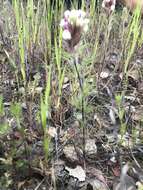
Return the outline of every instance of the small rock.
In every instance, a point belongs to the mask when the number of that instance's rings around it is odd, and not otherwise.
[[[51,137],[56,138],[57,136],[57,131],[55,127],[49,127],[48,129],[48,133]]]
[[[95,143],[95,140],[93,139],[89,139],[87,140],[86,141],[85,148],[85,152],[88,157],[94,157],[97,153],[97,147]]]
[[[109,110],[109,114],[112,124],[114,124],[115,126],[116,122],[115,113],[113,109],[111,109]]]
[[[9,107],[11,104],[11,102],[5,102],[3,103],[4,107]]]
[[[67,77],[65,77],[64,80],[64,84],[69,82],[69,78]]]
[[[109,71],[108,70],[104,70],[106,71],[102,71],[100,74],[100,77],[103,79],[105,79],[109,77]]]
[[[106,136],[108,140],[108,143],[114,143],[116,140],[116,138],[115,134],[111,133],[113,134],[107,134]]]
[[[65,89],[71,86],[69,85],[71,84],[67,83],[62,85],[64,86],[61,88]]]
[[[116,157],[114,156],[110,158],[110,161],[114,163],[117,163]]]
[[[25,92],[25,88],[24,87],[20,87],[19,90],[19,91],[20,94],[24,94]]]
[[[78,120],[77,121],[76,119],[72,125],[73,128],[79,128],[80,126],[80,124]]]
[[[138,68],[134,68],[134,69],[128,72],[128,77],[130,77],[134,80],[139,80],[140,75],[139,74]]]
[[[78,179],[80,182],[85,181],[86,176],[85,172],[81,166],[76,166],[76,168],[72,169],[73,168],[65,167],[65,168],[69,173],[69,175],[73,177]]]
[[[65,146],[63,150],[65,156],[67,160],[73,162],[77,162],[78,161],[78,157],[76,152],[74,146],[70,145],[66,146]]]
[[[138,106],[134,113],[132,115],[132,119],[136,121],[142,121],[143,119],[143,106]]]
[[[25,102],[23,102],[22,104],[21,102],[21,106],[23,109],[27,109],[27,106]]]
[[[36,87],[35,89],[35,93],[39,94],[42,93],[43,87]]]

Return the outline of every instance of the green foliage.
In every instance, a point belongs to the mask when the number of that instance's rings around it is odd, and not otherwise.
[[[15,103],[11,104],[10,110],[12,115],[16,118],[19,119],[21,117],[22,113],[21,104],[19,103]]]
[[[55,37],[55,44],[54,42],[55,48],[55,57],[56,61],[55,61],[58,72],[58,83],[59,81],[58,89],[59,97],[61,96],[62,90],[62,86],[64,78],[65,70],[65,66],[63,70],[62,68],[62,64],[61,66],[62,60],[62,52],[63,54],[62,45],[62,29],[59,29],[59,37],[58,35],[56,39]],[[57,39],[58,37],[58,41]],[[59,105],[59,102],[58,103]]]
[[[4,111],[3,100],[3,96],[0,96],[0,116],[3,116],[4,115]]]
[[[19,129],[21,128],[20,122],[22,115],[22,111],[21,104],[19,103],[15,103],[11,104],[11,105],[10,109],[11,113],[16,120],[18,125]]]
[[[120,133],[122,138],[123,136],[126,132],[126,128],[127,128],[126,124],[124,120],[125,111],[123,105],[123,95],[117,94],[115,97],[116,104],[118,109],[118,115],[120,122]]]
[[[4,123],[0,123],[0,136],[3,135],[7,134],[8,133],[10,128],[8,124],[6,122]]]
[[[21,68],[21,72],[24,82],[26,79],[25,63],[25,25],[23,23],[23,15],[24,17],[23,13],[24,9],[23,11],[23,4],[21,4],[19,0],[14,0],[14,9],[15,13],[16,23],[18,34],[18,43],[20,58]]]
[[[141,27],[141,6],[137,6],[134,12],[131,20],[129,25],[129,29],[127,37],[126,46],[127,51],[126,55],[127,55],[125,62],[124,71],[125,75],[127,73],[127,69],[128,69],[129,62],[135,51],[135,49],[138,43]]]
[[[5,172],[4,174],[0,179],[0,188],[3,189],[10,189],[8,188],[12,185],[13,181],[10,173],[9,172]]]
[[[51,82],[51,66],[49,69],[48,75],[49,73],[47,83],[44,95],[43,96],[42,98],[41,96],[41,119],[44,135],[43,139],[43,143],[45,154],[45,159],[47,162],[49,151],[49,147],[50,139],[47,134],[47,113],[49,113],[50,107],[50,98]]]
[[[3,96],[0,96],[0,136],[3,135],[7,134],[8,133],[10,128],[9,127],[9,126],[6,122],[4,116],[5,115],[3,101]]]
[[[0,158],[0,169],[2,173],[3,171],[3,174],[0,178],[0,189],[6,189],[10,188],[10,187],[13,182],[11,174],[12,158],[10,157],[6,159],[4,158]]]

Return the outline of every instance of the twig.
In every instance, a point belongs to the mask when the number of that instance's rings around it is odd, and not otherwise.
[[[141,167],[139,163],[136,159],[133,152],[132,151],[131,146],[130,149],[131,155],[135,163],[138,167],[138,168],[142,168]]]

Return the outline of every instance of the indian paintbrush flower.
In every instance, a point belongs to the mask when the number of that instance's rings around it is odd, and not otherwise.
[[[123,4],[133,12],[137,7],[139,7],[142,15],[143,15],[143,0],[120,0]],[[103,8],[109,12],[107,13],[110,13],[114,11],[115,9],[116,1],[118,0],[103,0],[102,5]]]
[[[66,10],[64,13],[64,17],[65,18],[61,19],[60,26],[61,26],[63,30],[63,35],[62,33],[63,40],[65,40],[68,44],[70,50],[73,50],[75,45],[77,45],[79,43],[81,36],[82,32],[87,32],[88,29],[89,19],[86,18],[86,13],[84,11],[80,10],[75,10],[76,9],[69,11],[70,10]]]

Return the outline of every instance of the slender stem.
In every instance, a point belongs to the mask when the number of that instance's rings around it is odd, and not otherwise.
[[[85,167],[85,137],[86,133],[85,128],[85,117],[84,102],[84,96],[83,83],[83,79],[80,75],[77,65],[78,63],[79,65],[79,60],[77,56],[74,60],[74,64],[78,79],[81,92],[82,98],[82,121],[83,135],[83,151],[84,165],[84,169]]]

